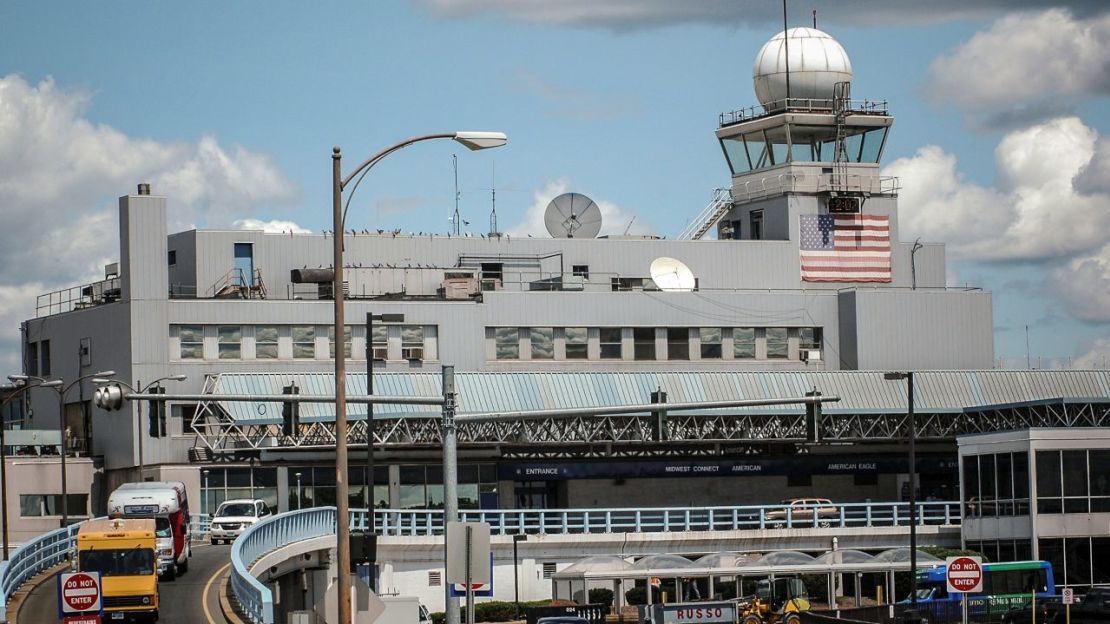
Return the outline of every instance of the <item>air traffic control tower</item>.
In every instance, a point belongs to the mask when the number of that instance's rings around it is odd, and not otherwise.
[[[874,215],[888,217],[890,238],[895,241],[897,179],[881,177],[879,165],[888,131],[893,122],[884,102],[851,99],[852,65],[843,47],[828,34],[812,28],[793,28],[770,39],[757,54],[753,70],[753,83],[759,105],[722,114],[717,134],[732,175],[731,196],[699,221],[687,238],[701,238],[716,225],[718,239],[761,240],[800,240],[799,215]]]

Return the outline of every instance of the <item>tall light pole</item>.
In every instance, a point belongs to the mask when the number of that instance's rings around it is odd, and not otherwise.
[[[473,150],[499,147],[507,143],[507,135],[497,132],[456,132],[424,135],[409,138],[390,146],[367,159],[343,178],[341,167],[341,149],[334,146],[332,155],[333,227],[333,277],[334,333],[337,343],[344,337],[343,245],[346,211],[355,190],[367,172],[383,158],[398,150],[418,142],[436,139],[452,139]],[[347,442],[348,420],[346,410],[346,377],[345,354],[341,344],[337,344],[335,353],[336,464],[337,514],[337,562],[339,570],[337,583],[338,615],[339,624],[351,624],[352,618],[350,602],[351,566],[348,491],[348,446]],[[353,181],[346,206],[343,205],[343,193]]]
[[[114,371],[107,370],[81,376],[65,385],[63,380],[59,378],[50,381],[46,381],[39,377],[23,375],[12,375],[8,378],[14,382],[36,379],[40,381],[39,386],[52,388],[57,392],[58,396],[60,434],[62,439],[60,458],[61,462],[61,484],[62,494],[61,499],[62,527],[68,526],[68,491],[66,459],[68,454],[68,428],[65,421],[65,396],[70,389],[89,378],[115,375]]]
[[[138,381],[133,385],[122,380],[106,378],[110,375],[99,376],[93,379],[93,383],[99,386],[111,384],[118,384],[127,388],[133,393],[140,394],[145,394],[149,389],[158,385],[164,381],[185,381],[188,377],[182,373],[158,378],[144,386]],[[138,473],[140,482],[144,480],[143,440],[145,436],[142,429],[141,416],[141,401],[136,407],[136,433],[138,441]],[[136,386],[141,386],[141,390],[136,389]]]
[[[916,431],[914,409],[914,373],[910,372],[890,372],[884,373],[884,380],[907,380],[907,412],[909,435],[909,465],[910,479],[909,496],[910,518],[910,591],[911,599],[910,608],[904,612],[904,621],[908,624],[915,624],[921,621],[917,606],[917,548],[916,531],[917,525],[916,502],[916,488],[917,476],[915,447]]]
[[[370,402],[367,406],[366,436],[367,444],[366,450],[367,454],[366,464],[368,487],[368,531],[364,542],[366,549],[365,555],[370,567],[371,580],[370,585],[373,590],[377,592],[377,553],[375,513],[376,503],[374,494],[375,480],[374,482],[375,464],[374,433],[375,429],[374,416],[374,404]],[[373,396],[373,324],[375,320],[387,323],[403,323],[405,319],[404,314],[377,314],[367,313],[366,320],[367,336],[366,340],[367,380],[367,394]]]
[[[520,619],[520,605],[519,590],[518,569],[519,565],[518,560],[518,543],[527,540],[527,534],[516,534],[512,536],[513,542],[514,576],[514,601],[516,604],[516,618]]]

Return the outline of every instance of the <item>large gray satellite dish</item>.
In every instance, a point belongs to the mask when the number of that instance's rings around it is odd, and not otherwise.
[[[688,267],[679,260],[667,257],[661,257],[654,260],[650,266],[650,274],[653,281],[661,291],[682,292],[693,291],[696,285],[695,277]]]
[[[546,229],[553,238],[594,238],[599,234],[602,224],[602,217],[600,209],[596,203],[587,196],[577,193],[565,193],[554,198],[546,208],[544,219]]]

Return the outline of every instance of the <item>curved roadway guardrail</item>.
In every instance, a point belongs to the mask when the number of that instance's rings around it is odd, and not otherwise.
[[[335,534],[336,518],[336,507],[319,507],[279,514],[258,522],[247,529],[232,543],[230,585],[241,608],[254,624],[274,624],[274,605],[272,591],[250,573],[250,566],[262,556],[282,546],[298,541]]]
[[[7,605],[10,598],[21,585],[36,575],[67,560],[72,549],[80,524],[74,524],[64,528],[60,528],[40,536],[23,544],[12,553],[9,560],[0,562],[0,622],[6,622]]]
[[[460,520],[488,522],[494,534],[561,534],[736,530],[909,526],[909,504],[886,502],[788,506],[783,505],[638,509],[476,510],[460,511]],[[274,604],[271,590],[250,573],[250,566],[262,556],[280,547],[302,540],[335,535],[336,507],[318,507],[278,514],[252,525],[232,544],[231,588],[242,610],[256,624],[274,624]],[[433,536],[443,534],[443,510],[395,510],[375,510],[375,530],[383,536]],[[959,502],[941,501],[917,503],[918,525],[950,525],[960,522]],[[351,529],[368,530],[367,510],[351,510]]]

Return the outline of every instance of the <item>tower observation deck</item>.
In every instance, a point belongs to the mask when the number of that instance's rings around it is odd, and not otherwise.
[[[770,39],[757,54],[753,70],[753,87],[760,104],[721,114],[716,132],[732,177],[730,197],[718,199],[684,231],[681,238],[700,239],[717,226],[717,239],[792,240],[789,225],[801,214],[832,215],[862,214],[866,203],[868,213],[891,218],[891,237],[895,234],[897,179],[880,175],[879,166],[892,120],[885,101],[851,99],[852,66],[844,48],[828,34],[812,28],[793,28]],[[778,201],[784,196],[809,198],[801,204]],[[875,202],[871,198],[887,198],[887,202]]]

